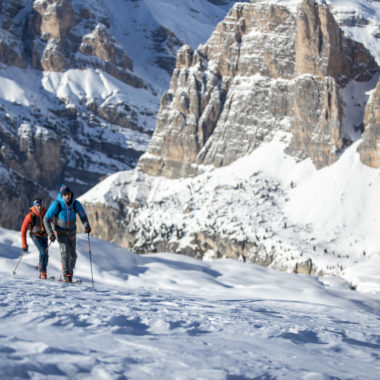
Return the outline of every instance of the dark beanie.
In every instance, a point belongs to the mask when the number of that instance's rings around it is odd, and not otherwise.
[[[62,184],[60,188],[60,191],[61,195],[68,193],[71,193],[71,191],[67,185]]]

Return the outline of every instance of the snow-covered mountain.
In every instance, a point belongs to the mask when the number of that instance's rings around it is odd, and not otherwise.
[[[11,274],[17,263],[20,253],[18,232],[0,229],[0,292],[1,296],[0,327],[0,369],[3,379],[37,378],[42,379],[62,378],[83,379],[216,379],[221,380],[244,379],[327,379],[332,378],[377,380],[379,371],[379,347],[378,316],[380,311],[379,290],[372,296],[352,291],[343,280],[327,276],[321,278],[278,272],[254,265],[248,265],[232,260],[219,260],[209,263],[183,256],[170,254],[136,255],[110,243],[91,238],[94,284],[92,288],[87,236],[79,235],[77,269],[75,274],[84,280],[83,285],[71,285],[37,279],[33,267],[38,259],[38,252],[33,249],[25,255],[17,269],[16,275]],[[57,242],[49,250],[50,259],[48,274],[58,277],[61,269]],[[361,271],[363,281],[367,272]]]
[[[344,149],[359,137],[363,123],[364,108],[368,97],[365,93],[376,85],[379,69],[370,52],[357,42],[346,38],[326,6],[318,6],[313,0],[301,1],[295,11],[288,7],[269,2],[236,4],[212,34],[207,43],[195,50],[186,45],[179,50],[169,90],[163,95],[157,119],[157,127],[146,153],[138,162],[142,172],[174,178],[195,175],[202,171],[201,165],[225,166],[250,153],[264,142],[271,141],[277,132],[286,132],[289,136],[287,153],[300,159],[311,158],[317,169],[329,165],[337,159]]]
[[[0,3],[0,170],[1,175],[0,196],[15,205],[12,216],[0,214],[0,225],[18,229],[22,213],[29,207],[31,194],[38,193],[49,200],[48,192],[57,189],[62,182],[66,182],[79,194],[96,184],[100,178],[120,170],[133,169],[139,156],[145,152],[155,126],[155,120],[162,92],[168,87],[177,49],[186,42],[195,48],[206,40],[216,25],[225,15],[235,1],[143,0],[138,1],[106,0],[5,0]]]
[[[81,199],[91,217],[96,235],[125,246],[129,246],[136,252],[175,252],[209,260],[224,257],[266,265],[275,269],[320,275],[331,274],[344,278],[360,290],[361,271],[365,269],[372,275],[367,278],[367,290],[380,284],[379,272],[380,268],[378,241],[380,214],[377,204],[380,187],[380,170],[367,167],[361,163],[355,144],[346,151],[338,162],[318,171],[309,160],[298,162],[284,153],[285,146],[280,140],[261,146],[253,153],[224,168],[212,169],[194,178],[180,179],[169,179],[149,176],[137,170],[117,173],[109,177],[84,195]]]
[[[165,135],[156,129],[153,146],[157,157],[157,140],[163,139],[163,153],[173,156],[181,166],[181,157],[188,157],[187,137],[197,144],[201,140],[213,159],[197,163],[198,177],[174,180],[152,176],[148,164],[153,152],[145,153],[137,169],[119,172],[109,177],[83,197],[96,234],[140,252],[172,251],[207,258],[226,256],[298,272],[339,274],[346,277],[361,265],[371,266],[377,260],[376,239],[378,220],[376,208],[377,170],[364,166],[377,162],[376,153],[378,92],[367,92],[376,86],[379,45],[379,1],[305,1],[300,15],[299,0],[253,1],[249,4],[239,4],[215,30],[216,23],[224,18],[234,1],[62,1],[34,1],[14,0],[1,2],[3,33],[2,117],[0,174],[2,198],[15,206],[12,212],[0,212],[1,224],[18,227],[32,196],[38,191],[44,194],[63,179],[76,190],[83,190],[111,172],[132,168],[151,140],[161,91],[175,87],[175,97],[164,95],[160,106],[163,113],[175,98],[177,110],[196,111],[196,102],[189,101],[189,88],[202,93],[199,109],[206,110],[202,133],[193,137],[187,128],[176,141],[171,124],[178,126],[184,113],[180,112],[165,126]],[[219,138],[231,137],[226,156],[224,150],[206,144],[214,124],[226,103],[233,110],[241,106],[239,118],[226,118],[231,129],[218,129]],[[261,127],[247,133],[249,144],[233,131],[245,130],[243,119],[254,122]],[[245,19],[240,12],[251,6],[264,18]],[[190,83],[186,73],[194,73],[192,63],[205,66],[197,72],[199,82]],[[227,103],[223,97],[232,81],[236,86]],[[298,89],[296,102],[285,95]],[[244,60],[245,54],[233,55],[240,49],[254,59]],[[171,67],[178,66],[169,87]],[[174,54],[182,43],[188,44],[181,49],[175,62]],[[293,105],[298,118],[292,129]],[[225,49],[225,32],[232,43]],[[191,126],[192,116],[189,112],[186,125]],[[227,75],[218,79],[218,70]],[[250,113],[260,110],[255,119]],[[313,166],[322,167],[334,163],[319,171]],[[216,169],[210,163],[219,166],[232,165]],[[305,40],[312,47],[308,52]],[[369,116],[365,126],[365,111]],[[363,124],[366,129],[362,139]]]
[[[375,58],[379,64],[379,0],[306,0],[307,7],[323,13],[301,13],[298,0],[252,0],[269,22],[258,25],[249,38],[265,43],[256,58],[267,77],[240,72],[240,89],[229,103],[244,110],[240,119],[227,118],[238,133],[234,123],[250,117],[257,107],[247,107],[247,98],[260,104],[252,95],[254,86],[268,89],[271,101],[261,93],[263,104],[259,111],[274,118],[262,120],[263,124],[276,126],[242,154],[245,141],[237,138],[235,155],[230,144],[227,158],[218,150],[219,165],[195,161],[196,172],[154,176],[143,162],[130,171],[151,140],[160,94],[175,85],[179,108],[186,111],[189,86],[179,87],[176,76],[169,86],[171,66],[179,66],[184,84],[195,70],[189,66],[195,56],[211,70],[196,73],[205,80],[198,89],[206,103],[221,93],[207,91],[209,84],[228,90],[229,79],[207,81],[217,70],[197,52],[214,31],[216,23],[225,16],[233,0],[0,0],[0,62],[0,121],[0,223],[18,226],[35,192],[46,195],[63,178],[76,190],[85,189],[104,175],[114,172],[80,198],[89,214],[95,235],[129,247],[140,256],[106,241],[91,237],[92,262],[95,284],[92,288],[87,236],[78,234],[76,275],[85,281],[79,286],[39,280],[34,269],[39,257],[34,246],[23,258],[15,275],[11,275],[21,254],[20,233],[0,228],[0,370],[2,378],[157,379],[379,379],[380,254],[378,249],[380,176],[378,146],[380,118],[380,86],[376,86]],[[311,129],[317,119],[324,128],[306,141],[317,150],[304,149],[300,155],[292,142],[291,113],[280,90],[301,89],[296,100]],[[217,58],[218,51],[230,58],[244,43],[246,27],[239,3],[233,11],[240,21],[233,24],[231,15],[216,28],[223,42],[223,28],[237,44],[207,52]],[[301,48],[301,61],[270,59],[277,50],[289,58],[291,41],[284,33],[289,26],[297,37],[297,21],[309,33],[295,40],[301,45],[310,42],[310,51]],[[48,275],[61,276],[59,250],[56,242],[50,247]],[[301,78],[273,78],[280,68],[289,74],[297,64],[317,69]],[[344,71],[352,67],[356,77],[331,76],[337,68],[327,64],[331,55]],[[173,145],[172,155],[180,165],[185,145]],[[344,38],[323,6],[327,5],[344,30]],[[235,62],[226,60],[219,66],[234,74]],[[165,94],[159,107],[167,107],[172,100]],[[182,48],[175,63],[174,52],[186,41],[187,46]],[[207,114],[212,122],[217,109],[209,108]],[[189,131],[185,130],[178,141],[185,142]],[[160,138],[172,137],[168,127]],[[183,113],[176,119],[179,123],[190,114]],[[358,42],[372,52],[373,60]],[[307,132],[300,122],[298,131]],[[341,150],[330,149],[333,142]]]
[[[169,91],[162,97],[157,127],[147,152],[140,159],[137,169],[112,175],[83,196],[97,236],[116,242],[138,252],[177,252],[205,259],[229,257],[295,272],[339,275],[348,279],[354,273],[359,273],[362,265],[373,269],[373,284],[379,283],[377,238],[380,220],[376,205],[379,184],[378,169],[368,167],[368,160],[364,160],[363,147],[376,136],[378,107],[375,92],[368,103],[369,91],[375,88],[378,77],[378,67],[365,48],[349,38],[349,33],[341,31],[333,18],[333,12],[345,20],[340,1],[331,3],[306,1],[255,1],[250,4],[236,4],[205,44],[195,51],[188,47],[180,48]],[[380,18],[379,3],[365,2],[372,9],[368,23],[372,28],[362,27],[361,41],[377,41],[372,31]],[[351,2],[352,7],[360,14],[364,2]],[[373,156],[377,156],[376,143],[369,146]],[[347,28],[359,34],[355,23]]]

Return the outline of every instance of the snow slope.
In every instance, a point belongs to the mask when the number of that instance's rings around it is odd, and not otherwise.
[[[124,46],[134,63],[134,69],[137,75],[141,77],[155,89],[159,94],[168,89],[171,73],[157,67],[155,63],[158,53],[154,45],[154,32],[163,27],[175,34],[178,43],[167,47],[168,51],[175,57],[176,51],[182,44],[188,44],[194,48],[208,39],[219,21],[223,19],[236,0],[227,0],[224,5],[217,6],[211,2],[203,0],[145,0],[137,2],[120,0],[100,0],[102,8],[109,19],[112,20],[111,31],[120,44]]]
[[[251,253],[257,262],[256,250],[262,255],[273,255],[272,268],[292,271],[297,263],[311,260],[316,272],[340,276],[362,291],[380,293],[380,254],[378,246],[378,234],[380,223],[380,212],[378,206],[378,195],[380,191],[380,170],[370,168],[362,164],[356,150],[358,142],[349,147],[335,164],[317,171],[310,160],[299,162],[284,153],[285,145],[282,137],[269,143],[263,144],[251,154],[236,161],[229,166],[216,169],[205,167],[205,173],[196,177],[177,180],[148,176],[136,170],[116,173],[103,181],[79,198],[83,203],[105,204],[118,209],[117,199],[123,199],[140,205],[139,209],[129,210],[134,216],[123,226],[134,231],[138,239],[148,247],[151,242],[161,239],[162,232],[174,230],[167,240],[173,244],[178,243],[178,252],[184,251],[192,242],[197,233],[204,232],[210,236],[217,235],[220,239],[244,241],[248,244],[255,243]],[[217,257],[211,249],[203,258],[210,259]]]
[[[351,290],[342,280],[330,277],[319,278],[273,271],[260,267],[227,260],[219,260],[207,263],[183,256],[168,254],[137,256],[110,243],[91,238],[95,286],[91,287],[87,239],[79,234],[77,273],[84,281],[84,285],[69,285],[37,279],[33,266],[37,261],[37,254],[34,248],[22,260],[15,276],[11,275],[20,254],[20,237],[18,232],[0,229],[0,291],[1,295],[0,330],[0,370],[3,379],[57,379],[61,378],[86,379],[254,379],[330,379],[377,379],[380,368],[379,300]],[[57,245],[50,249],[49,275],[59,275],[59,257]]]

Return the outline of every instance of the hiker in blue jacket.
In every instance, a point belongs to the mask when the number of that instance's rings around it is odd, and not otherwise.
[[[50,240],[53,242],[57,239],[51,224],[53,220],[54,224],[54,229],[57,235],[58,242],[60,247],[63,278],[64,282],[72,282],[73,272],[77,260],[76,245],[76,214],[78,214],[85,228],[85,231],[88,235],[91,231],[87,216],[80,202],[76,200],[74,195],[67,185],[61,185],[59,193],[56,200],[50,206],[44,217],[44,224]]]

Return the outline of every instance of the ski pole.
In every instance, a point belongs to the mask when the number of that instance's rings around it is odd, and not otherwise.
[[[24,256],[24,251],[23,251],[20,257],[14,270],[13,271],[13,275],[17,274],[16,273],[17,268],[19,265],[21,261],[23,256]]]
[[[92,282],[92,286],[94,286],[93,276],[92,263],[91,247],[90,243],[89,232],[88,235],[88,244],[89,254],[90,260],[91,274]]]

